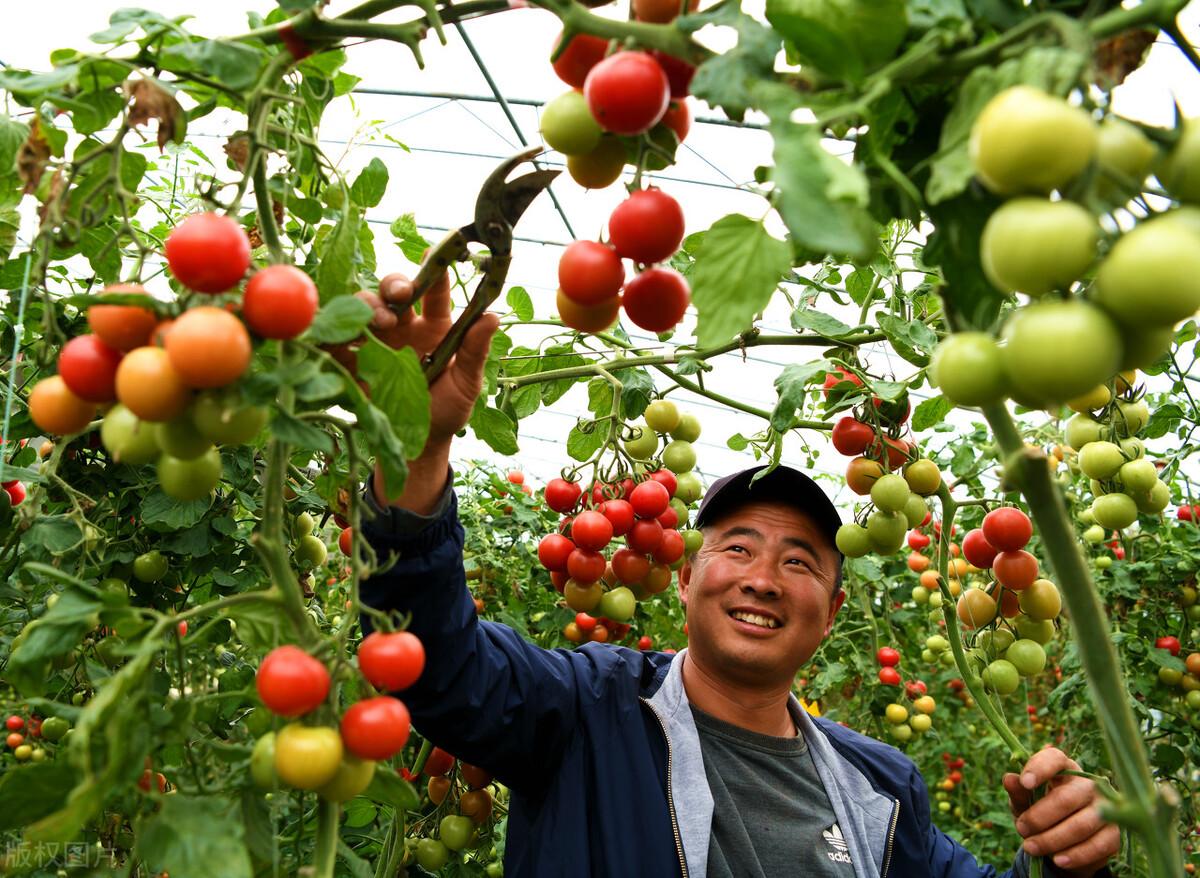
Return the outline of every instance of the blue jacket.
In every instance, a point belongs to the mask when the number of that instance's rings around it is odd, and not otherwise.
[[[401,695],[421,733],[461,759],[491,771],[511,792],[505,855],[505,876],[631,876],[704,878],[713,804],[706,780],[699,741],[681,678],[682,652],[675,656],[594,643],[572,650],[538,648],[504,625],[478,620],[466,583],[462,560],[463,536],[452,491],[439,509],[430,519],[399,510],[376,511],[362,532],[382,559],[395,552],[396,564],[363,584],[362,600],[373,608],[413,613],[411,627],[426,647],[427,663],[420,681]],[[927,788],[915,765],[898,750],[823,719],[812,719],[793,698],[792,706],[849,847],[857,878],[980,878],[997,875],[931,823]],[[1007,876],[1025,878],[1028,872],[1023,852]]]

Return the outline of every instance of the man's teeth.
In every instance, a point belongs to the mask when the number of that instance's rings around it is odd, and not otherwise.
[[[730,614],[734,619],[762,627],[773,629],[779,627],[778,621],[764,616],[744,612],[736,611]]]

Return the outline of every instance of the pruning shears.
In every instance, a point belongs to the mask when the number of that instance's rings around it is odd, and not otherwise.
[[[500,295],[511,260],[513,228],[530,204],[561,172],[557,170],[536,170],[509,180],[509,175],[521,164],[532,159],[543,150],[539,146],[526,149],[502,162],[486,179],[476,200],[474,219],[471,223],[449,232],[427,255],[413,283],[412,304],[420,299],[452,263],[466,261],[471,258],[469,243],[483,244],[488,251],[481,264],[483,275],[465,311],[460,315],[438,347],[424,359],[424,371],[427,381],[431,384],[442,372],[471,326]]]

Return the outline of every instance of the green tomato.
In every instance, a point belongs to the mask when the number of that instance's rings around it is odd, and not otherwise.
[[[1044,670],[1047,660],[1046,652],[1043,646],[1034,640],[1020,639],[1012,643],[1005,652],[1005,659],[1012,664],[1021,676],[1026,677],[1039,673]]]
[[[41,734],[43,738],[51,742],[55,742],[61,739],[66,735],[70,728],[70,723],[64,718],[55,716],[46,718],[43,722],[41,728]]]
[[[207,452],[193,460],[183,460],[164,453],[159,459],[157,467],[158,481],[163,491],[172,498],[184,502],[196,501],[209,497],[219,482],[222,474],[222,465],[219,452],[214,448],[210,448]]]
[[[634,425],[635,437],[624,442],[624,449],[632,457],[638,460],[649,460],[653,458],[658,449],[659,437],[646,425]]]
[[[989,405],[1003,400],[1007,392],[1007,382],[1000,350],[990,335],[979,332],[966,332],[951,335],[939,343],[933,354],[929,369],[930,380],[951,402],[961,406],[974,406]]]
[[[969,155],[976,172],[986,187],[1000,195],[1009,195],[1024,192],[1048,193],[1063,186],[1086,168],[1092,160],[1098,145],[1098,128],[1086,111],[1029,85],[1017,85],[1000,92],[985,106],[973,125],[968,144]]]
[[[930,592],[928,602],[929,607],[936,610],[942,606],[944,600],[940,591],[935,590]]]
[[[1104,527],[1097,524],[1093,524],[1084,531],[1083,536],[1084,541],[1091,544],[1098,544],[1104,541],[1107,533]]]
[[[237,445],[249,442],[257,436],[267,424],[268,414],[266,407],[244,404],[236,391],[210,391],[198,396],[192,408],[192,418],[199,432],[211,442],[220,445]]]
[[[1052,201],[1042,198],[1016,198],[1002,204],[988,219],[980,240],[982,266],[986,276],[997,288],[1007,293],[1022,293],[1037,298],[1053,290],[1066,290],[1083,275],[1096,256],[1099,226],[1094,216],[1086,209],[1070,201]]]
[[[1099,125],[1096,161],[1100,172],[1098,176],[1098,189],[1103,197],[1115,197],[1122,200],[1141,191],[1142,185],[1157,155],[1157,150],[1153,143],[1135,126],[1117,116],[1109,115]]]
[[[1094,300],[1124,325],[1136,330],[1164,330],[1189,317],[1200,307],[1200,234],[1187,223],[1172,220],[1169,214],[1139,224],[1120,238],[1100,265],[1093,288]]]
[[[918,585],[912,588],[911,593],[911,597],[915,604],[920,605],[924,605],[929,602],[930,592],[923,586]],[[928,662],[933,659],[927,659]]]
[[[275,755],[275,732],[267,732],[259,737],[252,750],[250,762],[250,772],[253,783],[259,788],[265,790],[270,790],[278,788],[279,780],[276,774],[274,765]]]
[[[1065,438],[1067,445],[1078,450],[1082,449],[1091,443],[1100,441],[1105,429],[1104,425],[1087,414],[1076,414],[1069,419],[1065,427]]]
[[[1124,463],[1119,470],[1118,477],[1126,492],[1133,495],[1143,494],[1147,496],[1158,482],[1157,469],[1153,462],[1145,458],[1141,458]]]
[[[689,505],[699,499],[703,493],[703,486],[698,475],[692,472],[678,473],[675,497],[684,503]]]
[[[686,504],[677,497],[672,497],[670,504],[670,508],[674,510],[678,519],[676,529],[683,529],[687,527],[689,516],[689,512]]]
[[[1125,493],[1115,492],[1097,498],[1093,501],[1092,510],[1098,525],[1108,530],[1121,530],[1130,526],[1137,520],[1138,511],[1135,501]]]
[[[1156,329],[1136,329],[1126,325],[1120,327],[1124,349],[1121,369],[1149,368],[1169,351],[1174,341],[1176,333],[1174,328],[1170,326]]]
[[[908,527],[913,528],[919,527],[928,513],[928,506],[924,498],[916,494],[912,494],[906,502],[903,511]]]
[[[502,878],[503,874],[503,867],[501,862],[497,861],[489,862],[485,869],[485,875],[489,878]]]
[[[1127,459],[1135,459],[1144,457],[1145,451],[1144,443],[1137,437],[1118,439],[1117,443],[1123,453]]]
[[[871,499],[879,510],[889,513],[898,513],[904,510],[912,493],[906,480],[902,476],[894,474],[887,474],[882,476],[872,485],[870,493]]]
[[[249,733],[254,736],[261,737],[267,733],[271,728],[272,722],[271,714],[267,711],[263,709],[253,708],[242,717],[242,721]]]
[[[836,534],[835,540],[837,549],[845,556],[849,558],[858,558],[866,555],[872,550],[872,544],[867,529],[856,523],[851,522],[841,525]]]
[[[631,590],[623,585],[603,593],[598,608],[598,614],[618,622],[625,622],[632,618],[635,612],[637,602]]]
[[[294,554],[295,560],[301,567],[314,568],[319,567],[325,563],[328,553],[327,547],[320,538],[310,533],[300,539]]]
[[[1016,627],[1018,636],[1023,639],[1029,639],[1043,645],[1049,643],[1053,638],[1055,631],[1054,623],[1050,620],[1036,620],[1027,616],[1022,616],[1017,619]]]
[[[682,413],[676,426],[668,431],[673,439],[689,442],[694,442],[698,440],[701,434],[701,426],[697,417],[691,414]]]
[[[680,418],[680,414],[674,402],[659,399],[652,402],[647,406],[644,415],[646,422],[651,429],[659,433],[668,433],[678,425]]]
[[[158,582],[165,576],[168,570],[168,562],[165,556],[156,549],[137,556],[133,563],[133,575],[139,581],[147,583]]]
[[[1148,424],[1150,415],[1148,406],[1144,398],[1135,401],[1119,400],[1116,406],[1117,410],[1114,414],[1114,425],[1118,434],[1122,436],[1132,436],[1140,432]]]
[[[350,754],[345,754],[337,773],[331,782],[317,789],[317,794],[328,801],[341,803],[356,797],[368,787],[375,773],[376,761],[360,759]]]
[[[32,757],[33,749],[31,745],[27,744],[22,744],[14,749],[13,754],[17,761],[27,761]]]
[[[989,663],[982,673],[983,682],[986,688],[1001,695],[1008,695],[1014,693],[1020,686],[1020,675],[1016,667],[1009,660],[1001,659]]]
[[[890,732],[895,739],[902,743],[911,740],[913,734],[913,730],[911,726],[905,723],[905,724],[894,725],[890,727]]]
[[[124,656],[121,651],[121,642],[116,636],[109,636],[102,639],[95,644],[95,654],[107,668],[115,668],[122,663]]]
[[[679,474],[687,473],[694,469],[696,462],[696,454],[693,446],[689,442],[681,440],[675,440],[667,444],[662,455],[663,462],[667,469],[674,473]]]
[[[140,465],[152,462],[158,457],[160,451],[156,425],[149,422],[143,422],[126,407],[118,403],[112,407],[104,417],[100,429],[101,443],[116,462]]]
[[[1170,502],[1170,494],[1169,487],[1160,480],[1156,479],[1149,492],[1143,495],[1134,495],[1135,502],[1140,513],[1155,515],[1164,511]]]
[[[310,727],[293,721],[275,733],[275,746],[274,769],[281,782],[298,789],[315,790],[331,782],[338,772],[344,753],[343,744],[337,730],[329,727]]]
[[[1102,555],[1094,559],[1094,564],[1097,570],[1105,571],[1109,569],[1113,566],[1114,560],[1111,556],[1106,555]]]
[[[700,530],[689,529],[681,532],[684,540],[685,550],[685,555],[691,555],[698,551],[702,547],[703,541],[703,536]]]
[[[1112,442],[1106,441],[1093,441],[1083,446],[1079,451],[1079,468],[1089,479],[1105,480],[1113,478],[1121,469],[1126,460],[1119,446]]]
[[[435,873],[442,869],[448,862],[450,853],[449,848],[440,840],[428,838],[423,838],[418,841],[415,854],[416,860],[421,868],[429,872]]]
[[[1008,628],[997,628],[990,631],[986,631],[981,634],[978,641],[981,648],[990,655],[1002,655],[1015,640],[1013,633]]]
[[[315,526],[315,521],[312,515],[306,512],[302,512],[293,519],[291,530],[293,538],[299,540],[312,533]]]
[[[1158,679],[1164,684],[1171,687],[1178,686],[1182,680],[1182,672],[1171,668],[1163,667],[1158,668]]]
[[[1193,689],[1185,695],[1185,702],[1190,710],[1200,710],[1200,690]]]
[[[868,534],[870,543],[874,551],[880,554],[890,554],[898,550],[903,545],[907,530],[907,521],[903,515],[898,513],[891,513],[877,510],[868,517],[866,530]]]
[[[942,484],[941,474],[935,461],[923,458],[910,463],[904,470],[904,478],[911,491],[922,496],[929,496],[935,494]]]
[[[1005,371],[1016,393],[1042,405],[1060,403],[1081,395],[1111,377],[1117,370],[1121,356],[1121,339],[1113,321],[1099,308],[1081,301],[1045,301],[1023,308],[1013,314],[1005,325],[1003,334],[1007,344],[1001,351]]]
[[[944,652],[950,648],[949,641],[944,637],[940,635],[932,635],[925,640],[925,647],[936,653]]]
[[[213,447],[213,443],[197,429],[189,412],[185,413],[171,420],[157,424],[157,433],[158,445],[165,454],[183,460],[193,460],[206,452]]]
[[[540,131],[547,145],[565,155],[583,155],[592,151],[599,144],[603,131],[593,116],[582,93],[572,89],[547,102],[543,107],[540,124]]]
[[[457,815],[448,815],[443,817],[439,825],[439,833],[442,843],[452,851],[460,851],[471,845],[475,838],[475,830],[473,821],[468,817]]]
[[[1184,119],[1178,140],[1166,157],[1157,175],[1171,194],[1181,201],[1192,203],[1200,202],[1200,119]]]

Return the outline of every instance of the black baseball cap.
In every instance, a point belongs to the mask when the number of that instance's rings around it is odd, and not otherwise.
[[[699,529],[739,505],[751,502],[782,502],[812,517],[827,537],[830,547],[837,551],[836,534],[842,523],[839,512],[824,491],[813,479],[791,467],[780,465],[752,483],[753,475],[769,468],[763,464],[720,478],[709,487],[702,500],[695,517],[695,527]]]

